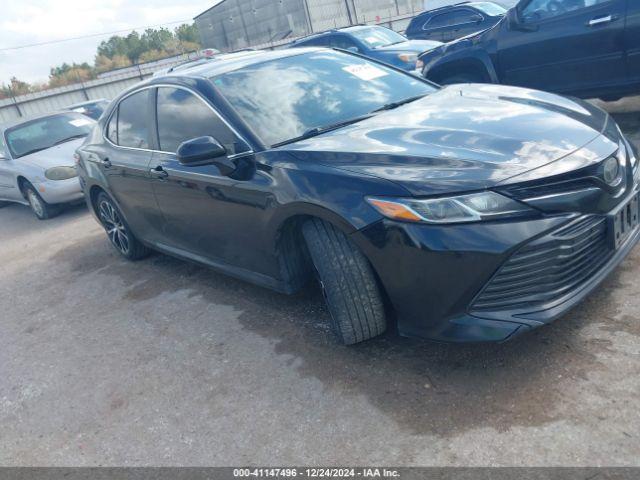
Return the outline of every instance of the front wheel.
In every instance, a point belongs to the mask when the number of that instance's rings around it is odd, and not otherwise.
[[[149,249],[137,240],[124,220],[122,215],[115,204],[108,195],[104,193],[100,193],[97,198],[97,211],[99,219],[105,230],[111,243],[118,251],[121,255],[130,260],[137,260],[146,257],[150,253]]]
[[[54,217],[60,213],[60,207],[50,204],[45,201],[31,184],[25,184],[24,191],[26,198],[32,211],[39,220],[46,220]]]
[[[342,342],[347,345],[358,343],[382,334],[386,328],[386,318],[382,296],[371,266],[363,254],[346,235],[331,225],[318,219],[312,219],[303,224],[303,234],[320,282],[331,317],[333,330]]]

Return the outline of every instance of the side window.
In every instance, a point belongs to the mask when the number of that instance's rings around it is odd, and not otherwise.
[[[166,87],[159,87],[157,98],[157,120],[160,149],[167,152],[175,152],[180,144],[184,141],[203,136],[212,136],[225,147],[230,155],[248,150],[210,107],[202,100],[191,93],[182,89]]]
[[[354,41],[344,35],[338,35],[331,37],[331,45],[332,47],[346,50],[350,48],[355,48],[359,51]]]
[[[522,10],[522,18],[525,23],[532,23],[550,18],[556,17],[561,15],[600,4],[609,2],[612,0],[533,0]]]
[[[430,19],[423,27],[424,30],[428,30],[442,27],[451,25],[455,23],[456,11],[452,11],[445,13],[439,14],[432,17]]]
[[[137,148],[149,148],[148,137],[149,139],[149,130],[147,114],[148,110],[148,98],[150,90],[146,89],[136,93],[128,97],[121,101],[118,107],[117,132],[118,145]]]
[[[484,18],[479,14],[467,9],[462,9],[457,11],[454,20],[454,24],[457,25],[477,22],[482,20]]]
[[[118,144],[117,126],[118,114],[118,108],[116,108],[113,113],[111,117],[107,126],[107,137],[113,144]]]

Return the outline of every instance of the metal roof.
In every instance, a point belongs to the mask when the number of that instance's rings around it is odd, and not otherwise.
[[[219,0],[206,10],[199,14],[194,17],[194,20],[204,15],[213,9],[217,7],[221,4],[225,2],[227,0]]]

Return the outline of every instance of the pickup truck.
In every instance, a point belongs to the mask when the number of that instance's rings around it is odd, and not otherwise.
[[[640,91],[640,0],[520,0],[495,26],[443,45],[421,55],[417,65],[425,77],[439,84],[464,83],[496,83],[520,86],[586,98],[598,97],[607,100],[614,100]]]

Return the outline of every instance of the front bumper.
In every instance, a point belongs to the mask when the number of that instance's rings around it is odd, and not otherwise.
[[[58,181],[47,180],[39,183],[34,184],[40,195],[47,203],[52,204],[72,203],[83,199],[84,195],[78,177],[75,177],[70,179]]]
[[[606,215],[564,214],[536,219],[441,226],[382,221],[354,234],[354,239],[363,249],[375,268],[396,312],[399,332],[404,335],[454,342],[502,341],[557,319],[582,300],[601,283],[612,270],[623,260],[640,238],[640,228],[636,228],[616,251],[607,244]]]

